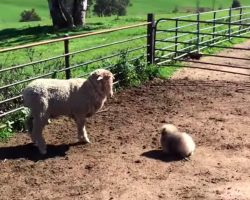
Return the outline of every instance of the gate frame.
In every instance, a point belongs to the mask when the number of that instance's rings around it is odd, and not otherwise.
[[[244,18],[242,17],[250,13],[250,6],[244,6],[246,7],[223,9],[225,10],[218,10],[200,13],[184,16],[176,18],[163,18],[159,19],[155,22],[153,47],[154,49],[154,58],[153,63],[160,66],[162,65],[166,66],[165,63],[170,63],[178,61],[184,61],[179,59],[191,54],[195,54],[199,57],[206,54],[200,54],[200,50],[207,48],[226,48],[242,50],[250,50],[246,48],[241,48],[229,47],[221,45],[216,45],[226,41],[230,41],[234,38],[250,39],[250,36],[243,36],[246,34],[250,33],[250,23],[243,23],[243,21],[250,21],[250,17]],[[191,23],[191,25],[196,25],[196,31],[181,31],[181,29],[186,27],[190,25],[179,26],[180,22],[184,22]],[[160,29],[159,26],[162,22],[172,22],[175,21],[175,26],[170,29]],[[157,39],[158,34],[165,32],[168,33],[172,33],[175,35],[173,37],[169,37],[165,39]],[[181,37],[189,34],[196,35],[195,39],[188,40],[187,42],[180,41]],[[191,51],[185,51],[186,48],[179,50],[178,47],[182,44],[197,47]],[[201,28],[201,24],[207,24],[211,25],[210,29],[212,29],[212,33],[205,33],[201,31],[209,29],[207,28]],[[210,20],[200,20],[201,16],[205,14],[212,14],[213,18]],[[174,45],[169,46],[162,48],[157,48],[157,43],[170,43]],[[217,13],[228,11],[228,15],[223,17],[217,18]],[[159,57],[160,56],[155,56],[155,52],[169,52],[169,54]],[[221,31],[216,31],[216,27],[226,25],[227,25],[227,29]],[[200,38],[204,38],[211,35],[212,39],[208,41],[202,42]],[[233,26],[238,26],[238,31],[233,32]],[[239,20],[235,21],[232,21],[232,18],[238,16],[239,16]],[[239,10],[239,14],[232,14],[232,11],[236,11]],[[184,19],[188,17],[194,17],[197,19]],[[229,22],[221,22],[218,20],[225,20],[225,18]],[[170,47],[174,47],[174,50],[166,50]],[[222,40],[223,39],[215,40],[222,37],[227,38]],[[245,12],[243,11],[249,8],[249,12]],[[224,35],[222,31],[226,31],[228,33]],[[170,55],[174,55],[173,58],[169,57]],[[175,41],[171,41],[172,38]],[[240,58],[234,58],[237,59],[242,59]],[[160,62],[159,60],[164,60]],[[189,42],[194,41],[196,42]]]

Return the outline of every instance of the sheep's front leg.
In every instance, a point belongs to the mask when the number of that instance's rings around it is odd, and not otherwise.
[[[90,143],[90,141],[88,137],[85,125],[86,121],[87,120],[83,117],[75,116],[75,120],[77,125],[78,133],[78,138],[79,142]]]
[[[42,119],[39,117],[34,117],[33,122],[33,129],[31,134],[31,138],[32,140],[38,148],[41,154],[43,154],[43,155],[47,153],[46,143],[42,135],[42,132],[45,125],[47,121],[47,117],[46,119]]]

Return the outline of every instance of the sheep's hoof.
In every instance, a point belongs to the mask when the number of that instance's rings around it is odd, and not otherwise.
[[[84,144],[90,144],[91,143],[89,139],[79,139],[78,142]]]
[[[33,146],[38,147],[37,143],[34,142],[33,144],[32,142]]]
[[[86,144],[90,144],[92,143],[88,140],[84,140],[83,143]]]
[[[47,154],[47,150],[45,149],[39,149],[41,155],[46,155]]]
[[[184,156],[183,161],[190,161],[191,160],[190,157],[185,157]]]

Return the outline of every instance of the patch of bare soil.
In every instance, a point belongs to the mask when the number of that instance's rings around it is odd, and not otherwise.
[[[113,99],[109,100],[105,106],[108,111],[97,114],[88,121],[87,130],[92,143],[87,145],[77,144],[76,128],[72,120],[64,117],[53,121],[45,128],[44,135],[48,144],[48,155],[40,156],[37,149],[31,145],[29,137],[25,134],[18,134],[5,144],[0,144],[0,199],[58,199],[131,200],[182,199],[231,200],[235,199],[245,200],[250,199],[250,77],[193,69],[184,69],[179,72],[170,80],[155,80],[137,88],[125,89],[117,93]],[[164,156],[160,150],[159,137],[159,128],[164,122],[176,124],[181,131],[185,131],[191,134],[197,145],[197,149],[189,161],[180,160]],[[201,58],[216,63],[235,62],[240,66],[250,66],[250,62],[209,58]],[[250,58],[248,53],[235,51],[230,52],[221,53]],[[249,46],[250,42],[240,45],[244,47]],[[243,73],[250,73],[249,70]]]

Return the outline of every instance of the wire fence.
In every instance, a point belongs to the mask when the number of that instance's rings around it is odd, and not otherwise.
[[[94,32],[73,36],[66,36],[62,38],[13,47],[4,49],[0,49],[0,112],[0,118],[6,117],[23,109],[21,92],[27,84],[33,80],[40,78],[61,78],[66,79],[78,77],[85,77],[92,71],[97,68],[109,68],[115,65],[117,61],[125,52],[128,56],[129,61],[133,61],[142,57],[146,58],[147,52],[147,41],[148,35],[145,27],[149,26],[152,23],[146,21],[143,23],[117,28],[102,31]],[[127,31],[131,32],[133,36],[133,31],[137,33],[136,36],[127,37],[128,34],[122,34]],[[116,40],[112,39],[112,37],[118,38]],[[89,41],[94,41],[91,45]],[[104,40],[108,42],[103,42]]]

